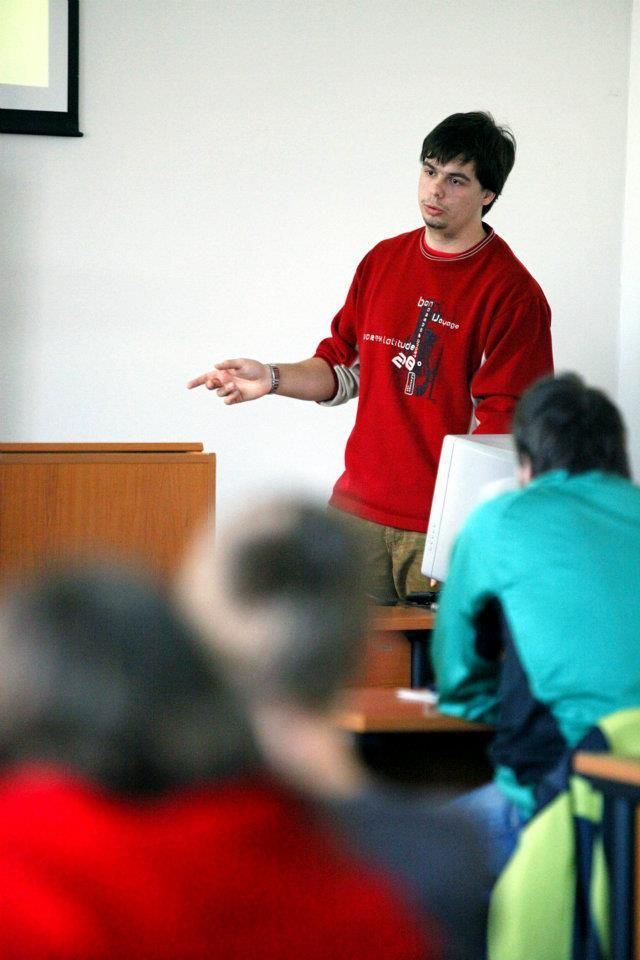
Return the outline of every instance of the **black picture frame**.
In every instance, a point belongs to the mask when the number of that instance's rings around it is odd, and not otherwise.
[[[12,109],[0,107],[0,133],[24,134],[54,136],[79,137],[83,135],[79,129],[79,0],[67,0],[66,32],[67,52],[66,89],[66,109],[61,111],[37,109]]]

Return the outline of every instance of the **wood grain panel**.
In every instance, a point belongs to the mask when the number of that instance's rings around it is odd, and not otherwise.
[[[415,606],[372,606],[370,613],[370,625],[362,659],[349,686],[364,687],[410,687],[411,661],[411,650],[409,641],[403,631],[413,631],[424,632],[427,636],[435,624],[435,614],[430,610]]]
[[[410,685],[410,643],[402,633],[388,631],[380,632],[372,631],[365,642],[362,660],[349,685],[355,687],[398,687]]]
[[[5,444],[0,453],[0,578],[36,569],[48,563],[97,553],[121,556],[147,565],[162,576],[169,576],[177,567],[185,547],[198,525],[215,507],[215,455],[191,451],[173,452],[186,445],[148,445],[148,451],[130,452],[133,445],[84,445],[65,444],[65,453],[60,450],[25,452],[22,444],[14,453]],[[95,452],[96,446],[110,446],[110,452]]]

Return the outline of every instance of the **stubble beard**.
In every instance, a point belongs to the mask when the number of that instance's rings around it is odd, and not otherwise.
[[[446,229],[446,224],[441,221],[434,221],[423,217],[424,222],[427,228],[441,231]]]

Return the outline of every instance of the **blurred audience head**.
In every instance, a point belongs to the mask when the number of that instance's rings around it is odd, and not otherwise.
[[[323,711],[332,704],[337,692],[353,672],[361,654],[366,608],[358,545],[339,517],[310,501],[282,498],[268,501],[240,515],[218,539],[215,547],[211,528],[198,540],[185,566],[181,584],[182,597],[211,643],[222,651],[255,700],[288,702],[310,710]]]
[[[61,766],[113,791],[134,795],[163,792],[198,782],[212,780],[253,768],[257,763],[252,733],[236,696],[230,691],[213,657],[206,657],[191,628],[181,621],[157,586],[139,574],[109,566],[60,570],[20,587],[6,597],[0,609],[0,761],[6,765],[28,762],[49,763]]]
[[[182,603],[211,649],[221,654],[251,709],[255,733],[269,765],[297,788],[320,794],[349,794],[361,788],[368,777],[334,722],[332,712],[339,694],[354,672],[362,656],[367,607],[359,544],[337,514],[304,499],[278,498],[261,504],[239,516],[214,542],[212,526],[197,540],[185,564],[178,587]]]

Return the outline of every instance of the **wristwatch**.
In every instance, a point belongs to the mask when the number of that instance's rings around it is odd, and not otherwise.
[[[268,394],[276,393],[279,387],[280,383],[280,371],[278,366],[271,364],[267,364],[270,372],[271,380],[271,387]]]

